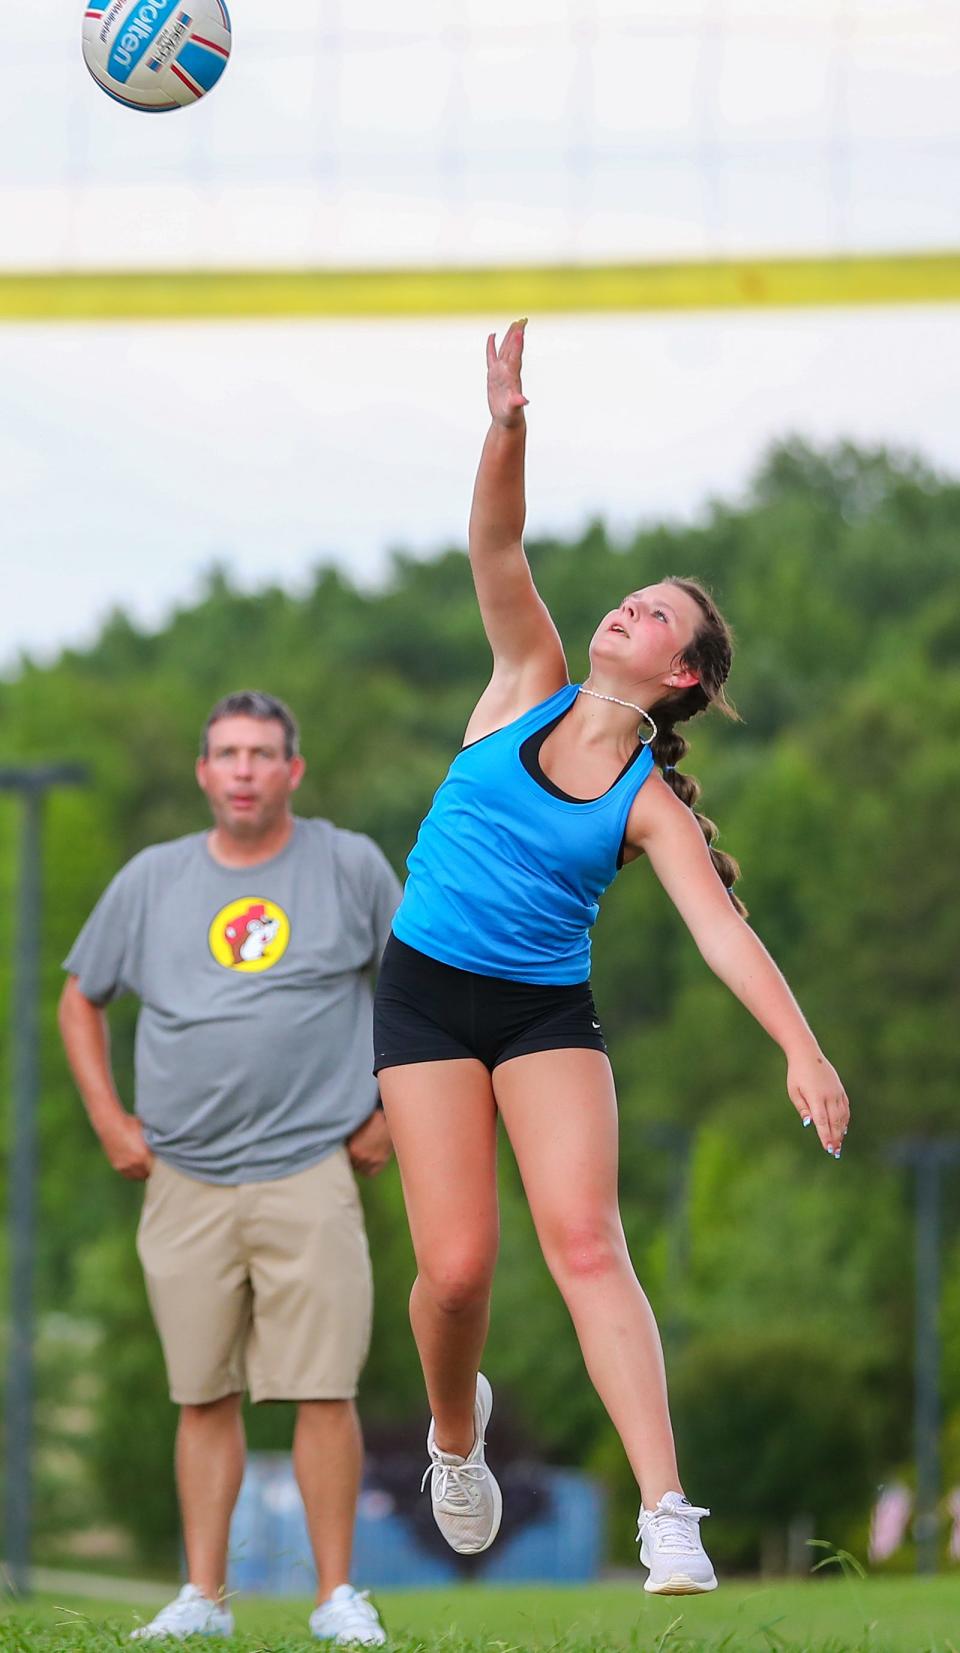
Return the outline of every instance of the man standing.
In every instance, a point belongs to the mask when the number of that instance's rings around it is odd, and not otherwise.
[[[392,1151],[372,1074],[371,994],[368,976],[386,941],[401,889],[383,854],[368,837],[292,815],[291,801],[304,773],[295,720],[282,702],[260,692],[240,692],[217,703],[207,722],[196,772],[213,814],[213,829],[143,850],[120,871],[103,895],[68,956],[59,1020],[72,1072],[108,1159],[120,1175],[147,1183],[137,1242],[175,1403],[180,1403],[176,1471],[189,1583],[135,1638],[233,1633],[224,1598],[230,1521],[242,1479],[245,1445],[240,1404],[245,1383],[254,1399],[298,1402],[293,1458],[317,1566],[318,1604],[309,1625],[320,1640],[380,1644],[386,1638],[372,1603],[349,1585],[352,1538],[362,1465],[362,1438],[353,1398],[369,1344],[372,1304],[370,1262],[354,1170],[374,1176]],[[136,1113],[127,1113],[114,1088],[104,1006],[125,991],[141,999],[136,1041]]]

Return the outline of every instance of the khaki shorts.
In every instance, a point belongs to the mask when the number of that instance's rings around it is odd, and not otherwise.
[[[204,1404],[248,1387],[253,1401],[352,1399],[369,1347],[372,1312],[372,1278],[361,1204],[348,1153],[342,1146],[312,1167],[281,1179],[227,1187],[190,1179],[158,1159],[147,1183],[137,1242],[153,1314],[163,1348],[172,1400],[181,1404]]]

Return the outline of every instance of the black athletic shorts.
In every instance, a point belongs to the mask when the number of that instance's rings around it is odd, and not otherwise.
[[[374,1010],[375,1074],[386,1068],[422,1062],[469,1058],[479,1059],[491,1072],[500,1063],[522,1054],[568,1048],[586,1048],[607,1052],[589,982],[566,986],[522,983],[461,970],[430,958],[390,935],[380,966]]]

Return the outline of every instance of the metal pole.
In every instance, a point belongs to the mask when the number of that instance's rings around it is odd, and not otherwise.
[[[914,1448],[916,1472],[916,1512],[914,1527],[917,1549],[917,1572],[927,1574],[937,1571],[939,1557],[940,1445],[941,1423],[940,1380],[941,1355],[939,1322],[940,1288],[941,1172],[960,1163],[960,1138],[955,1136],[937,1139],[905,1138],[893,1144],[887,1154],[894,1163],[913,1168],[916,1199],[914,1409]]]
[[[7,1566],[13,1588],[22,1595],[29,1589],[33,1388],[33,1268],[35,1221],[39,1079],[40,928],[42,905],[41,876],[41,840],[44,794],[40,787],[23,790],[23,803],[17,928],[19,946],[13,994],[12,1136],[9,1166],[10,1302],[6,1414],[5,1530]]]
[[[940,1403],[939,1382],[941,1358],[939,1328],[940,1277],[939,1258],[940,1202],[940,1166],[935,1147],[917,1155],[915,1162],[916,1210],[916,1300],[915,1323],[916,1372],[914,1418],[917,1485],[917,1510],[915,1524],[918,1573],[929,1574],[937,1571],[940,1485]]]
[[[63,764],[0,769],[0,790],[18,793],[23,803],[16,930],[18,949],[12,995],[11,1062],[12,1096],[9,1168],[9,1243],[10,1263],[9,1342],[6,1382],[4,1532],[8,1577],[14,1589],[23,1596],[29,1592],[34,1386],[33,1272],[35,1251],[37,1155],[40,1065],[40,978],[42,899],[42,831],[45,794],[53,786],[84,784],[88,774],[81,765]]]

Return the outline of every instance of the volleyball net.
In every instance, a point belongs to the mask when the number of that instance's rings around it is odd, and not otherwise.
[[[418,314],[500,309],[499,293],[522,286],[538,309],[675,308],[776,304],[954,301],[960,294],[960,235],[956,183],[960,170],[960,39],[953,0],[565,0],[412,0],[399,13],[384,0],[291,0],[269,9],[234,0],[235,52],[223,84],[196,109],[148,120],[109,103],[83,72],[72,9],[62,0],[58,48],[43,10],[16,8],[8,50],[15,124],[27,137],[0,161],[0,318],[121,315]]]

